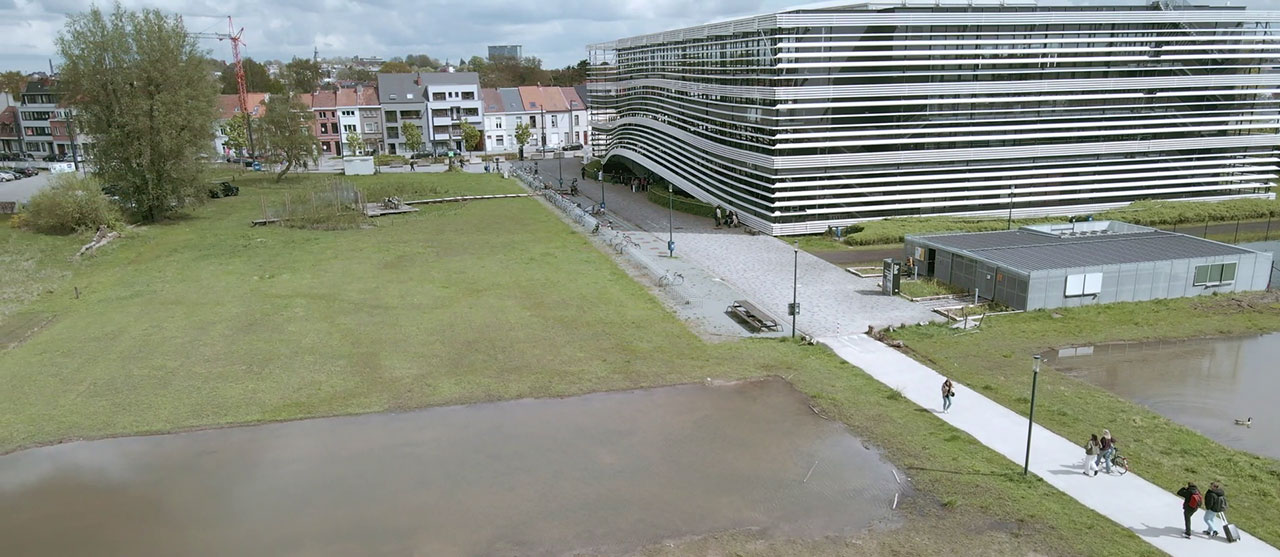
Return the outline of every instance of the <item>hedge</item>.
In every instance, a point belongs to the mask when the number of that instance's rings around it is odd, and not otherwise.
[[[675,195],[671,204],[673,210],[689,214],[711,218],[714,217],[714,206],[707,204],[695,199],[677,195]],[[660,189],[656,187],[651,187],[647,192],[647,198],[649,201],[662,206],[668,206],[668,195],[665,189]]]

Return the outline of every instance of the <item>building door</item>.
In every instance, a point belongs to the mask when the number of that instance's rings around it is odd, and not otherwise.
[[[935,271],[936,250],[930,247],[926,252],[926,276],[933,276]]]

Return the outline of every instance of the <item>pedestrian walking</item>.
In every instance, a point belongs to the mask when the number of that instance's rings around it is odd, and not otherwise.
[[[1116,440],[1107,429],[1104,429],[1102,438],[1100,440],[1101,451],[1098,456],[1096,464],[1105,465],[1105,470],[1107,474],[1111,474],[1111,461],[1115,453],[1115,446]]]
[[[410,158],[409,164],[410,172],[415,171],[415,160],[411,159]]]
[[[1097,475],[1097,456],[1101,451],[1101,444],[1097,434],[1091,434],[1090,438],[1085,445],[1085,467],[1084,474],[1092,477]]]
[[[949,413],[949,409],[952,404],[952,399],[955,395],[953,383],[949,378],[945,378],[941,388],[943,401],[942,412],[945,413]]]
[[[1211,482],[1210,487],[1204,494],[1204,505],[1205,511],[1203,519],[1207,528],[1205,532],[1206,536],[1215,537],[1219,534],[1216,527],[1217,520],[1221,518],[1225,524],[1225,517],[1223,514],[1227,507],[1226,493],[1217,482]]]
[[[1183,499],[1184,529],[1184,538],[1191,539],[1191,518],[1199,508],[1203,502],[1203,498],[1196,485],[1189,481],[1186,486],[1178,490],[1176,494]]]
[[[722,210],[720,206],[716,206],[714,211],[715,227],[718,228],[721,226],[722,220]]]

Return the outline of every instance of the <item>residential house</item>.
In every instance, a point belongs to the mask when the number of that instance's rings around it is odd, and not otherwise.
[[[328,156],[342,156],[344,151],[342,145],[343,141],[338,108],[338,92],[322,90],[314,93],[299,95],[300,100],[309,104],[314,116],[313,125],[313,130],[320,146],[320,154]]]
[[[222,132],[223,125],[230,119],[234,117],[240,117],[241,112],[238,95],[234,94],[224,94],[218,96],[218,118],[215,123],[214,136],[214,150],[224,156],[230,156],[244,153],[232,153],[230,149],[225,146],[226,137]],[[247,100],[252,118],[259,118],[265,114],[265,103],[270,94],[264,93],[247,93]]]
[[[381,152],[383,143],[383,117],[376,87],[358,84],[353,87],[338,89],[337,94],[337,106],[343,151],[348,154],[355,152],[368,154]],[[346,139],[351,131],[357,132],[362,137],[362,144],[353,149]]]
[[[7,153],[17,153],[22,152],[21,145],[21,139],[18,133],[18,107],[10,106],[0,110],[0,152]]]
[[[485,89],[483,93],[485,116],[485,148],[488,153],[516,153],[519,148],[514,137],[516,125],[522,123],[530,127],[531,134],[525,151],[541,149],[561,149],[577,144],[585,144],[589,136],[590,123],[586,104],[578,92],[572,87],[553,87],[527,86],[515,88]]]
[[[431,129],[430,144],[433,151],[437,153],[452,151],[465,151],[469,150],[463,143],[462,124],[466,123],[475,127],[481,134],[481,143],[484,137],[484,125],[478,72],[436,72],[422,74],[423,83],[429,96],[427,104],[430,116]]]
[[[33,79],[28,82],[21,96],[18,116],[24,150],[37,159],[52,154],[58,154],[54,149],[53,129],[50,121],[55,117],[58,110],[59,95],[54,92],[54,80],[47,79]]]
[[[464,150],[461,124],[466,121],[481,131],[484,126],[480,96],[478,74],[471,72],[420,72],[400,74],[378,74],[377,94],[382,107],[383,119],[383,138],[387,154],[412,154],[405,144],[403,130],[405,123],[413,123],[421,129],[424,143],[423,150],[435,153]]]

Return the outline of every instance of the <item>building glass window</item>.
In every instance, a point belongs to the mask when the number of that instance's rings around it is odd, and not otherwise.
[[[1193,285],[1198,286],[1215,286],[1229,284],[1233,283],[1236,275],[1237,266],[1236,262],[1199,265],[1195,267]]]

